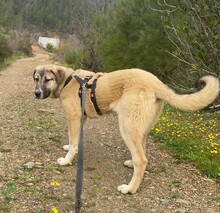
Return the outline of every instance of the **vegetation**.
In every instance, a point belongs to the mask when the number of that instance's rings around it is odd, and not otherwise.
[[[173,68],[172,58],[166,52],[166,50],[173,51],[169,41],[164,33],[162,22],[160,20],[160,14],[156,13],[149,8],[148,5],[149,0],[139,0],[135,1],[131,0],[123,0],[117,5],[116,9],[109,11],[107,14],[96,17],[94,24],[95,30],[94,35],[97,39],[97,32],[99,35],[97,42],[97,52],[102,58],[102,71],[110,71],[119,69],[136,67],[145,69],[163,77],[167,75]]]
[[[24,55],[29,56],[32,54],[31,49],[31,45],[30,41],[26,37],[22,37],[21,35],[11,32],[12,33],[0,33],[0,68],[1,68],[9,64],[10,64],[11,60],[13,60]]]
[[[71,49],[73,50],[68,50],[70,51],[66,52],[65,57],[65,62],[70,65],[72,65],[72,68],[75,69],[78,67],[82,67],[81,66],[83,62],[83,53],[81,49]],[[74,61],[74,65],[73,63]]]
[[[220,62],[219,55],[220,43],[218,30],[220,25],[220,13],[218,9],[220,5],[219,1],[189,0],[180,1],[168,0],[170,1],[136,0],[121,0],[106,11],[100,11],[94,16],[92,25],[90,31],[83,44],[84,59],[82,64],[85,68],[107,72],[118,69],[137,67],[150,71],[157,75],[160,79],[165,80],[168,84],[181,90],[191,92],[188,88],[192,87],[196,79],[205,74],[213,74],[219,76],[219,69]],[[74,64],[73,60],[70,64]]]
[[[183,85],[187,82],[194,82],[195,79],[205,75],[210,74],[219,76],[220,72],[219,70],[220,60],[219,54],[220,44],[219,25],[220,27],[220,2],[216,0],[185,0],[181,1],[171,1],[169,6],[165,1],[160,7],[156,7],[160,10],[153,10],[156,12],[160,13],[161,15],[166,35],[174,47],[173,51],[167,51],[176,59],[174,64],[178,64],[179,72],[175,72],[171,79],[181,79],[177,81]]]
[[[68,58],[66,62],[75,67],[80,66],[88,69],[97,70],[108,72],[113,70],[134,67],[138,67],[152,72],[171,85],[177,87],[183,90],[185,85],[192,87],[195,80],[202,75],[211,73],[219,76],[218,70],[220,63],[219,55],[220,43],[219,31],[220,19],[220,14],[219,10],[220,4],[219,0],[165,0],[156,1],[152,0],[68,0],[62,1],[56,0],[40,1],[28,0],[15,0],[5,1],[0,1],[0,26],[6,29],[22,29],[30,31],[53,31],[57,33],[63,32],[77,35],[81,43],[81,51],[77,50],[74,54],[79,52],[79,56],[70,58],[64,56],[69,54],[71,48],[67,48],[67,54],[64,49],[63,58]]]
[[[89,0],[67,0],[63,1],[55,0],[41,0],[37,1],[31,0],[10,0],[8,1],[4,0],[0,2],[0,34],[8,36],[12,32],[27,32],[27,34],[39,32],[45,33],[45,35],[55,32],[58,34],[73,34],[78,36],[79,40],[83,43],[89,31],[89,26],[91,25],[93,16],[97,10],[104,10],[105,0],[99,0],[95,1]],[[22,47],[18,51],[24,52],[25,54],[29,54],[30,51],[29,46],[30,41],[30,37],[25,36],[24,43],[22,40]],[[1,38],[0,45],[5,45],[0,56],[1,64],[3,61],[3,57],[7,57],[11,55],[12,50],[6,48],[8,42],[2,42]],[[53,51],[49,45],[48,51]],[[63,54],[66,55],[65,51]],[[21,40],[19,38],[19,43]],[[36,39],[34,42],[36,43]]]
[[[31,0],[10,0],[8,1],[4,0],[0,2],[0,26],[9,29],[19,28],[31,30],[44,31],[48,31],[61,32],[69,34],[76,34],[82,38],[80,39],[84,39],[88,31],[89,27],[92,22],[92,18],[98,8],[102,9],[101,5],[104,4],[102,0],[98,0],[94,1],[90,0],[67,0],[63,1],[57,0],[37,0],[39,1]]]
[[[46,46],[46,50],[49,52],[53,52],[54,51],[54,47],[53,44],[48,43]]]
[[[0,33],[0,63],[2,63],[5,59],[6,58],[11,56],[12,54],[12,52],[8,44],[8,42],[4,35],[1,35]]]
[[[206,112],[188,113],[184,113],[170,107],[166,107],[166,108],[156,127],[153,129],[153,133],[152,135],[155,141],[158,141],[164,144],[166,149],[167,149],[173,152],[177,163],[183,161],[192,162],[202,173],[206,174],[208,178],[213,178],[220,182],[220,133],[219,135],[220,121],[219,123],[220,116],[218,112],[210,114]]]

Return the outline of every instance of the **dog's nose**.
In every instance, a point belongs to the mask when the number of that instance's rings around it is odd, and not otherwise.
[[[40,90],[36,90],[35,93],[35,98],[41,98],[41,91]]]

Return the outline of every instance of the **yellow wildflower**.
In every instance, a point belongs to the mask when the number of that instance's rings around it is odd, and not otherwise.
[[[50,184],[51,186],[55,186],[59,187],[60,185],[60,183],[56,181],[54,181],[50,182]]]
[[[55,207],[54,207],[50,210],[54,213],[58,213],[58,209]]]
[[[217,154],[219,152],[216,150],[211,150],[210,153],[213,154]]]

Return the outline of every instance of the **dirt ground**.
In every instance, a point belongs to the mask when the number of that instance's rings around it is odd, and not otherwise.
[[[37,65],[51,63],[48,55],[34,48],[35,57],[19,60],[0,72],[0,212],[24,213],[22,212],[35,213],[52,212],[52,208],[58,209],[59,213],[67,213],[74,212],[76,160],[73,166],[61,167],[56,163],[56,159],[65,155],[62,146],[68,142],[65,116],[58,100],[35,100],[32,95],[34,88],[32,77],[33,70]],[[220,198],[219,185],[202,175],[192,166],[184,163],[176,164],[174,160],[160,145],[149,140],[146,151],[149,162],[143,181],[137,193],[133,195],[122,195],[117,190],[117,186],[131,180],[132,170],[123,166],[123,162],[131,157],[120,136],[118,128],[117,117],[113,114],[94,120],[89,120],[84,128],[85,150],[83,198],[83,204],[82,213],[122,213],[220,213]],[[27,162],[35,163],[33,168],[27,168]]]

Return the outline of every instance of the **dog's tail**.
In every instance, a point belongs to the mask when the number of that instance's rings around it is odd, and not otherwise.
[[[156,96],[161,99],[173,106],[182,110],[187,111],[194,111],[199,110],[204,108],[210,104],[215,100],[219,93],[219,83],[218,79],[212,76],[204,76],[198,81],[200,82],[204,82],[205,84],[204,88],[197,92],[191,94],[183,95],[176,94],[173,90],[169,88],[165,85],[160,85],[156,92]]]

